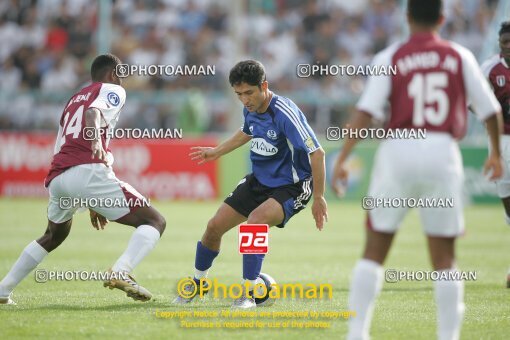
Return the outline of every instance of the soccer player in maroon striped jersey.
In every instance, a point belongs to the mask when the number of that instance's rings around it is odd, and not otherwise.
[[[103,283],[105,287],[120,289],[135,300],[148,301],[152,296],[150,292],[135,281],[130,273],[153,248],[165,229],[166,221],[160,213],[148,204],[147,200],[130,185],[117,179],[112,169],[113,157],[108,147],[110,133],[102,133],[114,129],[126,98],[125,90],[120,86],[121,80],[116,73],[116,68],[121,63],[118,57],[110,54],[97,56],[91,66],[92,83],[73,95],[67,104],[62,114],[50,170],[45,181],[50,196],[48,208],[48,225],[44,235],[27,245],[11,269],[0,283],[0,304],[15,304],[11,298],[12,291],[45,257],[65,240],[71,229],[73,215],[81,207],[69,204],[76,199],[84,200],[91,199],[104,202],[120,202],[114,205],[90,207],[91,224],[98,230],[103,229],[109,219],[136,228],[125,251],[111,269],[112,274],[108,280]]]
[[[499,41],[500,53],[494,56],[482,64],[482,70],[485,76],[489,81],[494,93],[502,108],[504,127],[503,135],[501,138],[501,149],[503,161],[504,173],[503,177],[497,181],[497,187],[498,195],[501,199],[505,210],[505,220],[510,226],[510,130],[510,32],[510,21],[502,22],[499,32]],[[507,288],[510,288],[510,268],[507,277]]]
[[[387,129],[426,129],[426,139],[389,139],[382,141],[377,151],[368,195],[377,199],[408,198],[421,199],[453,199],[454,207],[420,208],[421,223],[428,239],[430,256],[434,270],[452,272],[454,277],[455,271],[454,240],[464,232],[462,199],[463,177],[462,159],[457,142],[466,133],[467,103],[471,104],[480,120],[485,122],[490,138],[491,152],[485,164],[485,172],[490,174],[491,181],[501,177],[502,168],[499,144],[501,125],[500,106],[490,89],[472,53],[457,44],[441,39],[436,32],[443,21],[441,0],[408,0],[407,15],[411,36],[406,42],[394,44],[376,55],[373,64],[378,65],[397,65],[397,74],[389,76],[370,76],[357,106],[358,111],[350,125],[353,130],[369,127],[372,119],[385,121]],[[383,264],[389,251],[394,236],[409,208],[381,206],[367,211],[367,235],[363,258],[355,265],[349,296],[349,309],[356,311],[356,316],[349,320],[348,339],[368,339],[375,300],[381,289],[383,278]],[[464,286],[461,280],[439,280],[434,283],[438,325],[437,332],[439,339],[459,339],[464,311],[463,293]],[[332,186],[339,193],[348,176],[345,163],[357,140],[347,139],[337,160],[332,178]],[[385,106],[389,101],[390,107],[388,118],[384,112]]]

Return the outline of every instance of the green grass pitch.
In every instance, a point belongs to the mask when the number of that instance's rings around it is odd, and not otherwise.
[[[15,291],[14,298],[18,306],[0,306],[0,339],[25,338],[102,338],[112,336],[129,338],[172,339],[206,339],[210,337],[226,339],[336,339],[346,337],[347,323],[344,319],[328,320],[331,327],[326,329],[298,329],[294,328],[264,329],[182,329],[178,320],[157,318],[156,311],[229,311],[231,300],[211,299],[184,307],[171,305],[178,280],[193,273],[195,245],[219,203],[152,202],[167,218],[167,229],[156,248],[134,271],[138,281],[155,295],[155,299],[147,303],[134,302],[118,290],[111,291],[102,287],[101,282],[55,281],[36,283],[33,275],[29,275]],[[323,232],[316,231],[309,208],[294,217],[284,230],[270,230],[270,250],[262,270],[273,276],[278,283],[329,283],[334,287],[332,299],[314,300],[288,299],[277,301],[275,306],[257,310],[271,311],[345,311],[352,268],[361,253],[364,234],[364,213],[358,203],[329,202],[329,220]],[[510,333],[510,289],[505,288],[505,277],[509,266],[510,228],[504,223],[502,207],[498,205],[469,206],[465,210],[467,233],[458,243],[457,252],[459,269],[477,271],[477,280],[466,283],[466,311],[461,339],[506,339]],[[373,339],[435,339],[435,308],[432,282],[411,282],[385,283],[377,303],[371,332]],[[89,225],[88,214],[77,214],[71,234],[61,247],[47,257],[39,267],[49,270],[104,270],[110,267],[126,246],[132,231],[130,227],[110,223],[104,231],[96,231]],[[0,204],[1,221],[0,278],[6,273],[25,245],[42,234],[46,226],[46,200],[1,199]],[[429,260],[417,213],[413,212],[406,218],[385,266],[401,270],[429,270]],[[239,283],[241,274],[241,258],[237,249],[237,230],[231,230],[223,240],[222,250],[209,275],[226,284]],[[220,319],[215,321],[251,321],[251,319]],[[257,319],[266,322],[273,320]]]

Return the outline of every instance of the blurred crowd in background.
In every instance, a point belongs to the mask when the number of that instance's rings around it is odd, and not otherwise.
[[[113,0],[111,23],[111,51],[129,64],[215,65],[216,76],[128,77],[124,83],[128,97],[119,126],[185,128],[198,132],[223,132],[231,129],[232,112],[239,112],[236,122],[240,119],[240,104],[233,109],[228,80],[228,71],[239,60],[249,58],[260,60],[265,66],[270,87],[279,94],[287,95],[300,105],[313,126],[321,128],[330,124],[339,124],[347,118],[363,88],[364,77],[323,77],[299,78],[296,74],[297,64],[368,64],[375,53],[406,35],[404,0],[320,0],[316,1],[294,0],[270,0],[242,1],[242,15],[237,15],[230,0]],[[89,81],[89,68],[97,52],[99,6],[97,1],[83,0],[3,0],[0,4],[0,129],[30,129],[55,130],[63,107],[69,96]],[[445,0],[446,21],[441,31],[442,36],[464,45],[477,55],[480,51],[497,5],[497,0]]]

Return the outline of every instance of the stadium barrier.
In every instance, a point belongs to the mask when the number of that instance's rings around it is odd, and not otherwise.
[[[182,140],[171,139],[167,140],[125,139],[113,140],[110,146],[115,157],[114,168],[118,178],[131,184],[146,196],[156,199],[206,200],[223,198],[231,192],[242,178],[250,171],[249,148],[245,146],[224,157],[218,162],[205,163],[199,166],[190,160],[188,155],[192,146],[215,146],[219,140],[211,137],[204,138],[186,138]],[[0,195],[10,197],[48,197],[43,182],[48,170],[53,152],[55,137],[53,133],[23,133],[1,132],[0,137]],[[461,146],[464,163],[465,177],[465,202],[484,203],[498,202],[495,183],[488,181],[482,173],[483,164],[487,155],[487,147]],[[377,144],[367,142],[359,145],[355,150],[349,162],[350,175],[346,200],[359,200],[366,195]],[[325,142],[326,162],[329,183],[333,162],[337,157],[339,148],[337,143]],[[334,199],[332,192],[328,188],[327,199]]]
[[[133,139],[113,140],[110,145],[115,158],[114,169],[118,178],[130,184],[143,194],[156,199],[170,199],[203,200],[216,199],[219,195],[218,172],[218,166],[216,162],[207,163],[197,166],[188,156],[191,146],[213,146],[217,143],[215,139],[208,138],[182,140],[166,139],[151,140]],[[47,197],[47,192],[42,183],[48,171],[53,153],[55,138],[55,134],[39,133],[0,133],[0,192],[2,196],[43,197]]]

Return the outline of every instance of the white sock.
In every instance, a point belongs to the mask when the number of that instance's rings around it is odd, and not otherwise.
[[[243,279],[242,282],[242,286],[244,287],[246,282],[249,282],[249,286],[248,284],[249,289],[254,289],[255,285],[257,284],[257,280],[256,279],[254,280]]]
[[[382,287],[383,273],[383,268],[380,264],[370,260],[364,259],[360,259],[357,263],[354,269],[349,296],[349,310],[354,311],[357,315],[349,320],[349,330],[347,339],[369,339],[369,333],[375,300],[379,293]]]
[[[510,218],[505,212],[505,220],[508,225],[510,225]]]
[[[21,281],[43,260],[48,253],[45,249],[34,240],[24,248],[21,254],[8,273],[0,283],[0,296],[8,296]]]
[[[194,278],[198,280],[200,280],[202,278],[207,278],[208,272],[208,270],[203,271],[196,269],[195,268],[195,273]]]
[[[454,340],[459,339],[461,326],[465,308],[463,300],[464,290],[464,281],[435,281],[435,298],[437,306],[437,313],[438,327],[437,331],[439,340]],[[446,271],[454,271],[454,269],[450,269]]]
[[[160,237],[159,232],[154,227],[147,225],[141,225],[136,229],[131,238],[125,251],[113,266],[112,269],[113,272],[126,272],[130,273],[154,247]]]

